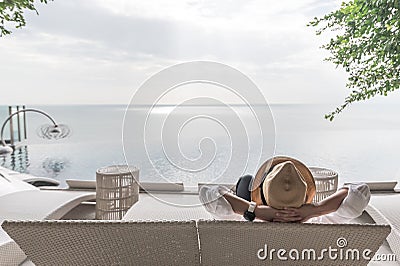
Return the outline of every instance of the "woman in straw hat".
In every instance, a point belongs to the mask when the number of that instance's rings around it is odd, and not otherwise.
[[[340,189],[332,195],[318,203],[312,203],[316,190],[313,176],[308,168],[301,162],[293,158],[281,156],[268,159],[259,169],[255,177],[249,175],[241,177],[236,184],[236,194],[232,193],[229,189],[223,186],[204,186],[200,188],[199,196],[201,201],[207,210],[219,218],[234,219],[245,219],[251,221],[255,219],[280,222],[303,222],[307,221],[331,223],[339,223],[346,222],[360,215],[369,202],[370,192],[367,184],[354,184]]]

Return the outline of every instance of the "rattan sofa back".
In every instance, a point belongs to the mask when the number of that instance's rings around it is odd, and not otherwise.
[[[265,223],[261,222],[255,223],[232,221],[198,221],[198,227],[201,249],[201,260],[203,265],[256,265],[363,265],[367,265],[369,261],[362,258],[362,252],[367,249],[371,250],[370,255],[371,259],[382,244],[391,230],[389,226],[383,225],[349,224],[331,224]],[[359,252],[359,259],[352,259],[354,253]],[[323,248],[327,250],[321,254]],[[341,251],[343,260],[339,256]],[[331,256],[328,254],[331,248]],[[336,253],[338,256],[334,259]]]
[[[45,265],[161,265],[198,265],[200,261],[196,223],[195,221],[179,222],[138,222],[98,221],[29,221],[9,222],[5,221],[1,227],[10,235],[36,266]]]
[[[367,265],[369,261],[362,258],[355,260],[331,259],[328,254],[323,255],[322,260],[312,259],[311,249],[316,250],[316,258],[321,257],[321,249],[337,249],[338,256],[349,249],[351,254],[356,248],[360,253],[367,249],[371,250],[370,257],[374,255],[390,232],[390,227],[385,225],[329,224],[313,224],[252,222],[228,221],[216,221],[211,221],[101,221],[5,221],[2,225],[3,229],[12,237],[35,265],[190,265],[278,265],[282,264],[303,265]],[[295,260],[289,258],[289,252],[295,257],[294,249],[298,249],[301,258],[303,250],[310,258]],[[279,249],[286,250],[287,261],[276,257]],[[272,249],[276,249],[274,255],[263,257]]]

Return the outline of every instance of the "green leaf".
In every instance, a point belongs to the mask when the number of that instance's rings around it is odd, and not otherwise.
[[[333,11],[320,18],[315,18],[308,25],[316,28],[316,34],[319,35],[329,31],[333,32],[340,28],[342,32],[321,47],[332,54],[323,60],[333,62],[337,67],[341,66],[348,74],[348,79],[345,86],[353,91],[346,97],[344,103],[329,114],[325,115],[325,118],[331,121],[350,104],[357,101],[361,101],[369,99],[378,95],[386,96],[388,93],[399,89],[400,71],[400,0],[355,0],[347,2],[343,2],[338,10]]]

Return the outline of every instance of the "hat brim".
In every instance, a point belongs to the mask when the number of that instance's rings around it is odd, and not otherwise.
[[[251,195],[251,200],[254,201],[258,205],[264,205],[261,195],[261,185],[263,181],[264,174],[266,171],[268,172],[276,165],[283,162],[291,161],[304,178],[307,185],[306,196],[306,203],[311,203],[316,192],[316,188],[314,179],[312,174],[308,168],[301,162],[296,159],[290,157],[284,156],[276,156],[264,162],[257,172],[257,173],[252,184]]]

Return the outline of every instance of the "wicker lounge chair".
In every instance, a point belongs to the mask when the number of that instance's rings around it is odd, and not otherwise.
[[[40,222],[4,222],[2,226],[24,251],[35,265],[157,265],[199,265],[199,253],[196,223],[194,221],[182,222],[106,222],[92,221],[88,222],[78,221],[44,221]]]
[[[342,243],[344,249],[357,249],[361,252],[365,249],[371,249],[370,257],[374,254],[390,232],[390,227],[385,225],[363,225],[345,224],[341,225],[309,224],[253,223],[236,221],[212,221],[167,221],[152,222],[142,221],[120,221],[116,222],[82,221],[5,221],[1,227],[18,243],[35,265],[193,265],[248,265],[283,264],[289,262],[276,259],[269,261],[260,260],[257,255],[258,251],[266,244],[272,248],[279,249],[314,249],[318,252],[330,246],[337,249]],[[296,265],[346,265],[349,261],[323,259],[325,260],[303,260],[295,261]],[[369,261],[362,258],[350,262],[351,265],[366,265]],[[339,244],[338,239],[344,240]],[[347,240],[347,246],[343,243]]]
[[[361,252],[367,249],[371,249],[371,259],[390,232],[390,227],[382,225],[340,224],[314,224],[280,223],[253,223],[233,221],[200,221],[198,225],[201,247],[201,257],[203,265],[228,265],[233,263],[237,265],[285,265],[289,264],[302,265],[367,265],[369,261],[362,258]],[[348,259],[341,260],[339,252],[342,248],[345,259],[347,249],[357,249],[360,253],[359,259],[352,261],[352,255],[348,253]],[[321,255],[322,250],[331,247],[338,250],[337,260],[332,260],[327,253]],[[279,249],[283,249],[287,252],[279,259],[277,253]],[[297,259],[295,250],[289,257],[289,251],[296,249],[299,253]],[[270,253],[273,248],[275,252]]]

